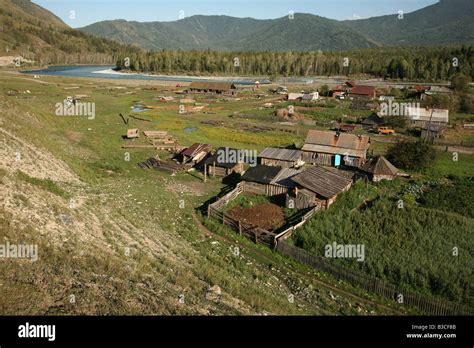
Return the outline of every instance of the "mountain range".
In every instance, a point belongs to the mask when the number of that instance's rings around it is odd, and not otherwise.
[[[288,16],[276,19],[262,20],[224,16],[206,16],[198,15],[171,22],[141,22],[121,20],[109,20],[92,24],[79,29],[88,33],[123,43],[134,44],[149,50],[172,49],[208,49],[230,51],[263,50],[278,51],[299,50],[303,51],[320,50],[342,50],[401,45],[442,45],[474,42],[474,0],[441,0],[440,2],[410,13],[389,15],[358,20],[337,21],[310,14],[296,13],[292,19]]]

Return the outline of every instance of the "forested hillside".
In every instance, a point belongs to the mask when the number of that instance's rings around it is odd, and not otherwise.
[[[117,62],[117,66],[124,70],[172,74],[188,73],[195,74],[274,76],[343,75],[368,74],[384,78],[403,79],[444,80],[450,79],[454,74],[459,73],[469,76],[474,77],[473,46],[461,47],[416,47],[371,49],[343,52],[288,52],[284,53],[252,52],[183,51],[163,51],[152,53],[145,53],[130,56],[130,66],[123,56]],[[453,64],[456,57],[458,65]]]
[[[0,48],[2,56],[22,56],[25,60],[33,61],[40,65],[49,64],[68,64],[75,63],[108,64],[113,63],[119,54],[126,52],[139,52],[139,49],[95,36],[70,28],[55,15],[28,0],[0,0],[0,21],[1,25],[0,36]]]

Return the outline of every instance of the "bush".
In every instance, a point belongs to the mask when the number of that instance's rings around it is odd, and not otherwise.
[[[387,153],[387,159],[399,168],[418,171],[431,165],[435,158],[435,149],[428,143],[422,140],[415,142],[409,142],[405,141],[399,142],[390,148]]]

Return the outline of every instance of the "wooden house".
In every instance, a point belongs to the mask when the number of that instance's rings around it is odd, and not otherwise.
[[[376,156],[365,163],[361,168],[365,172],[369,175],[369,177],[372,181],[377,182],[383,180],[392,180],[396,178],[400,171],[383,156]]]
[[[316,164],[328,166],[338,166],[343,165],[355,167],[359,167],[365,162],[368,149],[370,145],[368,136],[329,131],[309,130],[304,146],[302,148],[303,154],[302,158],[305,163]]]
[[[194,166],[200,162],[211,152],[212,148],[209,144],[196,143],[191,146],[180,152],[182,164],[191,164]]]
[[[277,166],[285,168],[291,168],[296,166],[301,165],[302,153],[300,150],[286,149],[274,148],[268,147],[261,152],[258,157],[258,163],[262,165],[273,166]]]
[[[433,139],[442,137],[443,134],[447,127],[439,124],[430,124],[432,125],[428,125],[425,127],[421,127],[421,138],[428,139]]]
[[[245,192],[262,195],[273,196],[287,193],[295,187],[295,183],[290,179],[294,176],[299,174],[303,171],[301,170],[290,168],[284,168],[272,166],[259,165],[249,168],[242,177],[245,187]]]
[[[294,191],[295,199],[300,208],[314,206],[320,204],[323,208],[327,208],[336,201],[338,195],[341,193],[349,190],[353,182],[352,178],[348,176],[347,172],[345,173],[334,168],[330,168],[321,166],[317,166],[308,169],[290,179],[297,184]]]
[[[447,127],[449,120],[449,109],[436,109],[413,107],[407,107],[405,111],[410,120],[409,125],[413,128],[423,128],[427,129],[428,125],[437,125],[443,127]]]
[[[376,99],[376,88],[372,86],[368,86],[358,85],[350,89],[349,93],[348,94],[350,98]]]
[[[219,154],[225,151],[231,151],[237,153],[238,149],[234,149],[221,147],[212,155],[205,159],[204,163],[206,167],[207,173],[209,176],[213,176],[224,177],[229,175],[233,173],[242,173],[244,170],[244,162],[231,162],[224,160],[222,160]]]
[[[201,93],[216,94],[220,94],[229,96],[233,96],[237,94],[237,89],[234,83],[226,82],[192,82],[189,87],[186,91],[186,93]]]

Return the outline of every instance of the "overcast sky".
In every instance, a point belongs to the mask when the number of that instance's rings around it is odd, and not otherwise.
[[[287,15],[289,11],[310,13],[338,20],[363,18],[396,13],[401,10],[407,13],[438,2],[438,0],[300,0],[296,1],[282,0],[34,0],[32,1],[51,11],[72,27],[80,27],[103,20],[122,19],[144,22],[155,21],[170,21],[177,20],[182,12],[186,17],[198,14],[207,15],[226,15],[238,17],[249,17],[261,19],[277,18]]]

